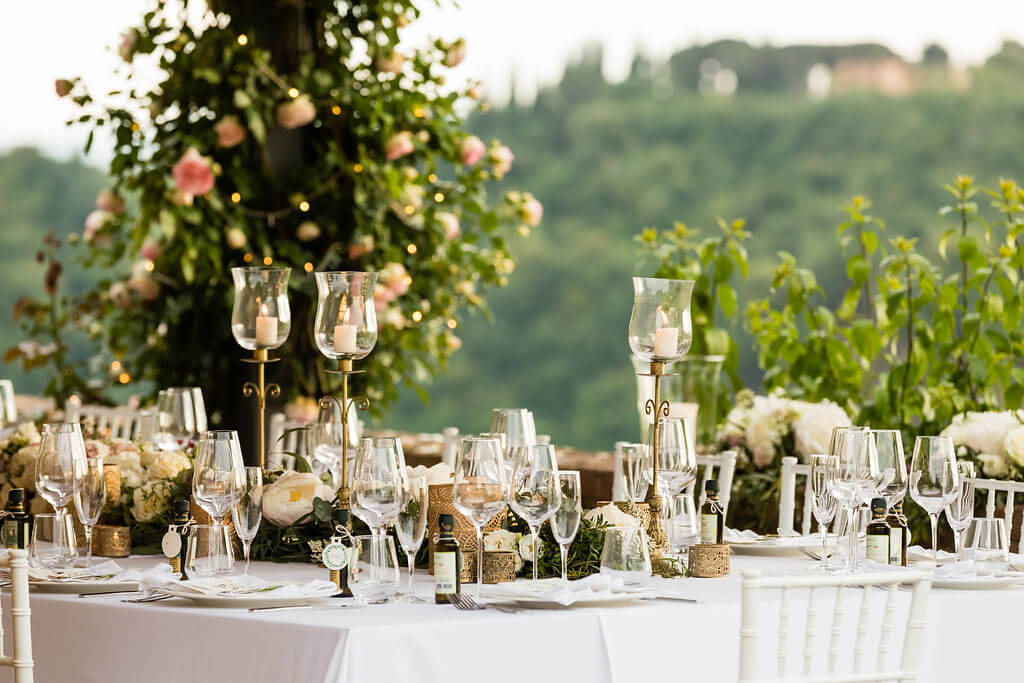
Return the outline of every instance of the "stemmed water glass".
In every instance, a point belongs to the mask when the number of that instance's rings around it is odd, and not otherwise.
[[[422,543],[426,528],[429,499],[427,480],[423,477],[410,477],[405,492],[403,503],[398,513],[395,527],[398,538],[407,557],[408,571],[408,602],[425,602],[416,595],[414,587],[415,557]]]
[[[582,512],[581,488],[580,475],[579,471],[559,471],[558,476],[558,481],[561,497],[561,503],[549,522],[553,537],[559,545],[562,565],[562,579],[564,585],[568,582],[567,571],[567,559],[568,549],[578,531]]]
[[[886,500],[887,510],[891,510],[894,506],[904,498],[907,490],[907,467],[903,448],[902,433],[898,430],[877,430],[873,429],[868,432],[864,445],[871,451],[870,456],[876,458],[878,471],[878,477],[875,489],[878,495]]]
[[[558,510],[561,499],[557,462],[554,446],[547,445],[520,446],[514,450],[514,462],[509,505],[530,527],[533,545],[533,581],[538,580],[539,537],[540,526]]]
[[[838,458],[835,456],[820,454],[811,455],[808,485],[811,487],[811,499],[813,516],[817,522],[822,543],[822,553],[819,569],[823,571],[828,570],[827,533],[828,525],[832,523],[835,516],[837,505],[837,500],[832,494],[829,487],[830,478],[834,476],[838,465]]]
[[[205,433],[207,422],[205,406],[201,389],[197,387],[173,387],[159,391],[157,406],[158,432],[154,437],[155,445],[164,450],[177,450],[189,441]]]
[[[960,483],[953,500],[946,505],[945,512],[948,523],[954,532],[955,548],[957,560],[963,559],[962,556],[964,548],[963,539],[963,534],[973,519],[975,491],[975,469],[973,463],[965,461],[957,462]]]
[[[103,472],[103,462],[101,457],[87,459],[86,471],[80,486],[74,491],[74,501],[78,516],[84,527],[87,553],[86,564],[87,568],[92,565],[92,536],[93,528],[97,523],[106,501],[106,485]]]
[[[488,438],[467,438],[462,441],[456,458],[452,496],[454,507],[468,519],[475,528],[477,547],[477,580],[476,597],[479,597],[482,580],[482,554],[483,546],[482,533],[483,527],[505,508],[509,492],[509,484],[506,474],[500,441]]]
[[[210,566],[214,573],[230,573],[234,562],[224,518],[239,501],[245,488],[246,474],[237,432],[233,430],[215,430],[206,432],[200,437],[196,450],[192,487],[194,500],[212,518],[215,529],[209,536],[211,561]]]
[[[504,460],[506,469],[506,477],[511,481],[515,450],[519,446],[537,444],[536,429],[532,412],[527,409],[493,409],[489,434],[490,438],[500,438],[502,443]]]
[[[648,476],[652,465],[650,455],[650,447],[645,444],[633,443],[627,443],[621,445],[623,482],[627,498],[635,504],[645,500],[649,486]]]
[[[66,538],[67,522],[67,505],[71,502],[75,492],[80,489],[87,470],[87,460],[80,425],[76,423],[45,423],[41,436],[40,453],[36,462],[35,480],[37,492],[52,505],[56,513],[54,536],[54,564],[58,567],[66,566],[73,562],[77,552],[71,539]]]
[[[251,544],[258,531],[262,517],[263,495],[262,468],[258,467],[245,467],[244,472],[244,482],[241,496],[237,504],[232,507],[232,514],[235,531],[242,542],[245,563],[244,570],[245,575],[249,574]]]
[[[960,479],[953,442],[949,437],[918,436],[915,443],[909,475],[909,489],[912,499],[929,514],[931,523],[933,562],[937,562],[937,533],[938,517],[944,507],[955,499],[959,491]]]
[[[371,563],[371,581],[376,575],[377,567],[383,566],[384,550],[381,543],[387,526],[396,519],[403,502],[407,478],[405,461],[400,439],[391,437],[363,438],[357,453],[351,481],[352,511],[367,524],[374,540],[371,549],[372,556],[381,563]]]
[[[830,454],[836,458],[829,469],[832,473],[826,485],[830,493],[845,510],[848,530],[848,568],[852,573],[857,565],[857,536],[856,511],[866,491],[871,490],[878,475],[877,458],[873,458],[869,449],[864,447],[867,428],[837,428],[833,433]]]
[[[663,497],[670,498],[677,495],[695,479],[697,470],[692,421],[687,418],[662,418],[660,422],[660,432],[658,453],[651,455],[658,459],[658,489],[655,493]],[[653,465],[647,469],[646,477],[649,484],[653,478]],[[651,425],[649,442],[653,440],[653,425]]]

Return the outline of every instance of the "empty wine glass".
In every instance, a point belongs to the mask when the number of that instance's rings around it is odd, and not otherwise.
[[[93,528],[97,523],[106,501],[106,484],[103,471],[103,461],[101,457],[96,457],[87,460],[86,470],[80,486],[74,491],[74,501],[78,516],[84,528],[87,552],[86,563],[87,568],[92,565],[92,536]]]
[[[956,560],[963,559],[963,534],[970,524],[973,517],[975,497],[975,472],[974,463],[962,461],[957,463],[959,478],[960,482],[953,500],[946,505],[945,512],[947,520],[954,533]]]
[[[505,508],[509,492],[509,484],[506,474],[500,442],[496,439],[478,438],[467,438],[462,441],[456,458],[452,496],[454,507],[468,519],[475,528],[477,547],[477,566],[476,597],[478,597],[482,583],[483,549],[482,531],[484,526]]]
[[[527,409],[518,408],[516,409],[493,409],[489,433],[493,438],[497,435],[502,435],[503,456],[505,461],[507,479],[511,480],[511,471],[514,461],[514,453],[516,448],[523,445],[537,445],[535,424],[532,412]]]
[[[663,418],[660,420],[658,453],[651,456],[658,459],[658,478],[656,494],[666,497],[672,497],[678,494],[695,479],[697,470],[692,421],[688,418]],[[647,469],[647,480],[649,484],[653,478],[653,466]],[[653,441],[653,424],[650,430],[649,442]]]
[[[558,476],[558,481],[561,497],[560,504],[549,522],[553,537],[559,545],[561,557],[562,577],[563,583],[567,583],[567,559],[568,549],[578,531],[582,512],[582,507],[580,473],[576,471],[559,471]]]
[[[224,518],[239,501],[245,487],[246,474],[237,433],[233,430],[206,431],[200,438],[196,448],[192,487],[193,497],[198,505],[207,512],[217,527],[224,526]],[[209,537],[217,544],[209,561],[212,571],[219,573],[228,573],[233,569],[234,560],[229,542],[220,553],[220,537],[227,534],[216,531]]]
[[[867,432],[867,428],[838,428],[833,431],[831,453],[836,459],[831,464],[832,475],[827,477],[827,486],[830,493],[845,510],[847,520],[854,520],[847,525],[848,535],[848,568],[852,573],[857,567],[857,538],[856,509],[861,503],[866,490],[870,490],[877,476],[877,458],[872,458],[869,449],[864,447]]]
[[[873,451],[873,457],[877,459],[878,479],[875,488],[877,495],[885,498],[888,511],[904,498],[907,490],[907,466],[904,454],[902,436],[900,430],[878,430],[872,429],[868,433],[864,444]]]
[[[429,497],[427,481],[425,477],[410,477],[405,492],[403,503],[398,513],[395,527],[398,538],[402,547],[406,554],[408,567],[408,602],[425,602],[416,595],[414,587],[415,557],[423,541],[427,520]]]
[[[550,445],[519,446],[515,451],[513,473],[509,503],[512,508],[529,526],[533,543],[533,581],[538,579],[539,538],[539,528],[559,507],[561,500],[557,461],[554,447]]]
[[[811,455],[808,484],[811,488],[812,495],[811,499],[813,516],[817,522],[822,543],[822,553],[819,568],[823,571],[828,569],[827,535],[828,525],[832,523],[836,512],[837,500],[832,494],[829,487],[830,479],[836,473],[839,459],[835,456],[820,454]]]
[[[933,436],[918,436],[915,442],[909,477],[909,491],[914,501],[928,513],[931,522],[933,561],[937,563],[937,533],[938,517],[945,506],[954,500],[959,490],[959,475],[953,442],[949,437]]]
[[[353,510],[369,527],[372,535],[380,537],[389,523],[395,520],[402,505],[406,478],[405,462],[400,440],[396,438],[367,438],[361,440],[353,471],[351,493],[354,505]]]
[[[698,522],[699,518],[693,496],[693,492],[688,488],[672,498],[667,499],[663,508],[664,526],[669,538],[671,552],[685,565],[690,547],[699,541],[699,529]]]
[[[313,472],[318,475],[323,472],[327,472],[331,475],[332,488],[336,490],[342,487],[341,477],[342,439],[340,432],[333,423],[329,422],[309,424],[304,432],[306,437],[306,454],[310,459]]]
[[[65,532],[67,528],[67,506],[72,500],[74,494],[81,486],[87,470],[87,460],[80,425],[76,423],[45,423],[41,436],[39,454],[35,466],[36,491],[54,508],[57,518],[54,528],[54,557],[56,566],[67,566],[74,562],[78,552],[74,544]]]
[[[201,389],[197,387],[173,387],[159,391],[157,406],[158,432],[154,437],[154,445],[164,450],[177,450],[206,432],[206,417],[205,406]]]
[[[258,467],[245,467],[244,472],[244,482],[240,499],[232,508],[232,514],[235,531],[242,542],[245,563],[244,568],[244,575],[249,574],[251,544],[258,531],[262,517],[263,495],[262,468]]]
[[[649,486],[648,478],[651,467],[650,447],[645,444],[635,443],[627,443],[620,445],[623,481],[627,499],[636,504],[645,500]]]

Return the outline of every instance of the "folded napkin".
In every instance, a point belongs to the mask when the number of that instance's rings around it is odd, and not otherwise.
[[[236,595],[240,596],[257,594],[282,598],[296,598],[330,596],[337,592],[337,588],[333,582],[322,580],[314,580],[302,585],[290,583],[275,583],[253,576],[239,575],[226,577],[204,577],[192,579],[188,581],[170,581],[165,587],[176,592],[192,593],[209,596],[222,595]]]
[[[926,549],[920,545],[908,546],[907,553],[908,561],[932,561],[933,557],[930,549]],[[955,559],[955,554],[940,549],[937,554],[937,562],[944,563]]]
[[[953,580],[973,578],[978,577],[977,568],[973,560],[965,560],[952,562],[936,568],[934,575],[936,579],[945,580]]]
[[[47,568],[30,566],[28,571],[30,581],[82,580],[112,580],[123,570],[115,561],[110,560],[87,568],[79,568],[75,567],[59,572]]]
[[[768,538],[751,530],[738,530],[726,527],[723,534],[725,543],[746,543],[760,541]]]
[[[576,581],[569,581],[566,586],[559,578],[534,582],[518,581],[484,587],[483,596],[488,598],[507,599],[524,599],[557,603],[564,606],[568,606],[585,599],[613,599],[645,591],[642,587],[627,587],[620,578],[599,574],[595,574]]]

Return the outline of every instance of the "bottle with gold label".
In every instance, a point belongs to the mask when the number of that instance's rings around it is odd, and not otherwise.
[[[12,488],[9,492],[2,528],[4,545],[8,548],[24,549],[28,548],[31,531],[32,518],[25,510],[25,490],[21,488]]]
[[[871,502],[872,521],[868,526],[866,532],[866,559],[881,564],[890,564],[890,528],[886,520],[887,507],[884,498],[874,498]]]
[[[719,486],[717,480],[711,479],[705,483],[705,501],[701,509],[700,518],[700,532],[702,544],[719,544],[723,543],[724,515],[718,496],[719,492]]]
[[[893,507],[887,518],[887,522],[890,528],[890,564],[896,566],[907,566],[907,551],[910,541],[910,533],[906,518],[903,512],[902,501],[898,501]]]
[[[435,603],[440,604],[446,603],[449,595],[458,595],[461,591],[462,553],[458,542],[454,535],[454,517],[450,514],[440,514],[439,519],[439,526],[440,534],[434,545],[434,558],[433,562],[435,589]]]

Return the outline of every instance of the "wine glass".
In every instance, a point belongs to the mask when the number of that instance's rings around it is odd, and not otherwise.
[[[657,494],[669,498],[678,494],[695,479],[697,470],[692,421],[688,418],[660,418],[658,453],[654,455],[658,460],[658,479]],[[653,466],[647,469],[648,484],[653,478]],[[653,423],[648,441],[653,441]]]
[[[85,530],[85,541],[87,550],[86,567],[92,566],[92,536],[93,528],[97,523],[106,501],[106,484],[103,471],[103,461],[101,457],[96,457],[87,460],[86,470],[80,486],[74,491],[74,501],[78,516]]]
[[[342,486],[341,478],[342,438],[340,431],[332,422],[309,424],[304,431],[306,439],[306,454],[310,459],[312,468],[315,474],[319,474],[324,471],[329,472],[331,476],[332,488],[336,490]]]
[[[382,566],[384,549],[381,544],[387,525],[395,520],[403,503],[407,479],[406,468],[401,442],[398,438],[388,437],[368,438],[361,439],[351,478],[352,511],[367,524],[375,541],[371,551],[381,562],[371,564],[371,581],[376,575],[376,567]]]
[[[521,445],[537,445],[535,422],[532,413],[527,409],[493,409],[489,433],[492,437],[501,434],[507,479],[511,480],[515,449]]]
[[[635,443],[624,443],[620,447],[622,467],[623,481],[627,499],[634,503],[642,502],[646,497],[649,484],[648,478],[651,467],[650,447],[645,444]]]
[[[915,443],[909,475],[909,489],[912,499],[929,514],[931,523],[933,562],[937,562],[937,533],[938,517],[943,508],[954,500],[959,490],[960,480],[953,442],[949,437],[933,436],[918,436]]]
[[[192,487],[193,497],[198,505],[210,515],[215,527],[224,527],[224,518],[239,501],[244,491],[246,475],[237,432],[233,430],[206,431],[200,438],[196,448]],[[210,552],[211,557],[210,564],[213,571],[226,574],[232,570],[234,561],[230,544],[226,542],[227,535],[216,530],[209,535],[212,542],[217,544]]]
[[[177,450],[206,432],[206,413],[201,389],[197,387],[173,387],[159,391],[157,406],[159,431],[154,437],[154,445],[163,450]]]
[[[963,534],[972,521],[974,509],[975,487],[975,468],[973,463],[964,461],[957,462],[960,483],[954,498],[945,508],[945,512],[948,523],[954,532],[955,548],[957,561],[962,559],[963,549]]]
[[[877,475],[877,458],[872,458],[869,449],[864,447],[867,428],[855,427],[853,428],[837,428],[833,432],[830,454],[836,458],[829,469],[832,473],[828,478],[827,486],[830,493],[846,511],[846,518],[851,522],[847,525],[848,533],[848,568],[852,573],[857,567],[857,538],[856,509],[861,504],[865,491],[869,491]]]
[[[812,494],[811,502],[813,515],[818,523],[822,544],[822,554],[819,568],[823,571],[828,570],[827,547],[827,530],[836,515],[837,500],[831,493],[829,487],[830,477],[834,476],[838,463],[838,458],[834,456],[821,454],[815,454],[810,457],[809,483]]]
[[[408,602],[426,602],[416,595],[414,587],[415,557],[423,541],[426,526],[429,500],[429,495],[426,477],[409,477],[402,505],[398,513],[395,528],[400,543],[406,554],[408,567]]]
[[[868,432],[865,442],[865,446],[874,452],[874,456],[877,460],[877,464],[879,476],[875,489],[878,495],[886,500],[887,510],[891,510],[894,506],[904,498],[907,490],[907,468],[903,448],[902,433],[898,430],[877,430],[873,429]]]
[[[578,531],[582,512],[582,507],[580,473],[576,471],[559,471],[558,476],[558,481],[561,497],[560,504],[549,522],[552,534],[560,549],[562,566],[562,583],[567,585],[567,559],[568,549]]]
[[[513,473],[509,503],[512,508],[529,526],[533,543],[533,581],[538,580],[539,537],[540,526],[558,510],[561,500],[557,461],[554,446],[549,445],[520,446],[515,450]]]
[[[242,494],[237,504],[232,507],[232,515],[235,531],[242,542],[245,563],[244,570],[245,575],[249,574],[251,544],[257,533],[262,519],[263,492],[262,467],[245,467]]]
[[[500,442],[496,439],[480,438],[466,438],[461,442],[455,464],[452,498],[454,507],[468,519],[475,528],[477,545],[477,585],[475,598],[479,596],[482,583],[483,549],[482,530],[485,525],[505,508],[509,492],[509,484],[506,474]]]
[[[66,566],[74,561],[77,551],[65,532],[67,525],[66,509],[74,494],[81,486],[87,470],[87,460],[80,425],[76,423],[45,423],[41,436],[39,455],[36,462],[35,480],[37,492],[54,508],[57,518],[54,528],[54,560],[56,566]]]

